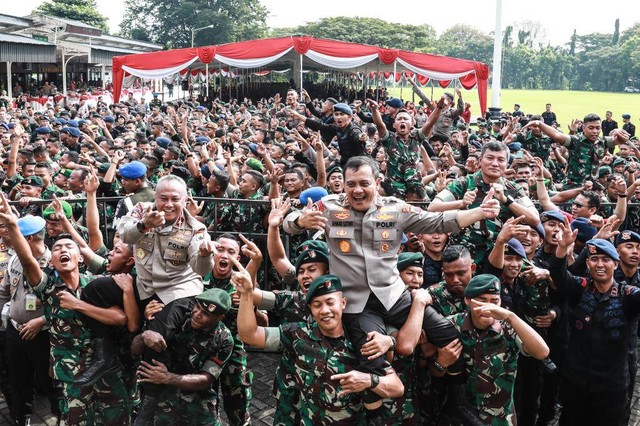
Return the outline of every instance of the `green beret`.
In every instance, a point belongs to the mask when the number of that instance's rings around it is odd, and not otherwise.
[[[598,168],[598,178],[600,178],[606,175],[612,174],[612,169],[608,166],[602,166]]]
[[[61,174],[68,178],[71,176],[72,170],[70,169],[60,169],[55,175]]]
[[[231,297],[226,291],[218,288],[214,288],[205,291],[195,298],[199,305],[206,311],[211,314],[225,314],[231,309]]]
[[[98,167],[98,172],[100,173],[104,173],[106,174],[110,167],[110,163],[101,163]]]
[[[52,203],[43,210],[43,218],[50,220],[56,220],[55,210]],[[71,205],[67,202],[63,200],[59,200],[62,206],[65,215],[67,219],[70,219],[72,215],[72,209]]]
[[[247,160],[245,164],[250,168],[257,171],[262,172],[264,171],[264,167],[262,163],[258,160],[254,158],[251,158]]]
[[[397,267],[399,272],[403,271],[409,267],[416,266],[422,268],[423,264],[423,260],[424,258],[422,252],[404,252],[398,255]]]
[[[625,159],[621,157],[617,157],[614,161],[612,166],[615,168],[616,166],[621,165],[626,165],[626,161]]]
[[[298,271],[300,266],[307,263],[321,262],[329,264],[329,258],[328,246],[326,242],[317,240],[309,240],[302,243],[300,247],[301,251],[296,259],[295,266],[296,272]]]
[[[470,299],[483,294],[500,294],[501,288],[499,279],[493,275],[487,274],[481,274],[472,278],[465,289],[463,296]]]
[[[38,176],[30,176],[26,178],[20,183],[23,185],[29,185],[42,188],[44,185],[42,179]]]
[[[341,279],[334,275],[324,275],[313,280],[306,295],[306,301],[308,306],[314,298],[335,292],[342,291],[342,285],[340,280]]]

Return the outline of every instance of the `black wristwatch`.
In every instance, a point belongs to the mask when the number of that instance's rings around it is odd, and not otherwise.
[[[395,350],[396,346],[397,346],[397,342],[395,337],[390,335],[389,336],[392,341],[392,345],[389,350],[391,351]]]
[[[371,384],[372,385],[368,388],[371,389],[373,389],[377,387],[378,386],[380,381],[380,377],[379,376],[374,374],[370,374]]]
[[[440,372],[441,373],[443,373],[447,371],[447,368],[446,368],[439,363],[438,362],[436,359],[433,364],[436,370]]]
[[[515,201],[513,197],[509,195],[507,195],[506,200],[504,204],[507,207],[514,203]]]

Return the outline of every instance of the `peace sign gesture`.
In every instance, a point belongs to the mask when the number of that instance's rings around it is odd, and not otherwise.
[[[13,213],[9,204],[3,192],[0,191],[0,199],[1,203],[0,208],[0,221],[7,226],[12,225],[17,225],[17,216]]]
[[[253,292],[253,286],[251,277],[249,273],[235,257],[231,257],[230,259],[238,271],[232,273],[231,280],[232,284],[240,294],[247,294]]]

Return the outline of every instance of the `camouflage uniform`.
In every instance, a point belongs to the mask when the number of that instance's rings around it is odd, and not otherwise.
[[[404,395],[400,397],[391,399],[384,399],[382,407],[382,417],[386,426],[411,426],[416,425],[417,419],[416,404],[413,385],[416,378],[416,361],[413,355],[408,356],[394,355],[392,366],[398,375],[404,386],[405,390]]]
[[[61,411],[67,425],[86,425],[101,424],[119,426],[128,424],[130,420],[130,405],[128,392],[118,372],[108,374],[92,386],[81,387],[73,383],[74,378],[85,370],[85,361],[91,352],[91,336],[83,315],[77,312],[61,308],[56,294],[60,291],[68,291],[78,298],[82,288],[88,284],[90,278],[81,274],[78,290],[72,292],[55,272],[48,269],[43,272],[41,282],[33,289],[43,304],[45,317],[51,326],[50,330],[51,346],[51,366],[53,373],[53,378],[63,383],[65,399]]]
[[[322,335],[317,324],[295,323],[280,326],[279,328],[266,328],[266,350],[273,350],[282,346],[282,365],[286,366],[291,381],[283,385],[292,390],[290,399],[279,399],[274,416],[274,425],[302,425],[309,426],[319,424],[327,425],[344,424],[364,425],[364,411],[359,394],[353,394],[338,396],[340,389],[339,383],[329,378],[333,375],[349,372],[354,369],[358,362],[353,346],[345,336],[329,340]],[[295,418],[283,416],[282,413],[295,413]]]
[[[568,147],[569,153],[566,179],[562,189],[574,188],[582,185],[585,179],[590,178],[597,169],[599,163],[602,158],[606,154],[607,148],[612,146],[608,137],[605,141],[600,139],[593,143],[589,141],[583,136],[568,136],[563,146]]]
[[[478,407],[479,416],[486,424],[495,425],[515,425],[515,415],[513,407],[513,392],[516,375],[518,356],[521,344],[512,327],[505,321],[496,321],[489,329],[482,331],[476,329],[473,325],[470,314],[465,312],[454,315],[449,318],[460,332],[467,375],[467,386],[472,400],[472,404]]]
[[[522,148],[530,152],[533,156],[541,158],[545,163],[549,158],[550,152],[553,141],[544,134],[537,137],[530,131],[526,133],[519,133],[513,142],[519,142],[522,144]]]
[[[445,316],[449,316],[466,311],[466,305],[463,297],[456,296],[451,293],[446,286],[446,282],[443,281],[433,285],[427,289],[433,300],[432,305],[439,313]]]
[[[204,390],[191,392],[183,391],[173,386],[165,386],[160,396],[155,415],[154,425],[177,425],[216,426],[221,425],[218,413],[218,397],[217,392],[218,380],[231,356],[233,348],[233,337],[228,328],[221,321],[209,332],[200,332],[191,328],[190,316],[171,344],[170,349],[174,373],[183,375],[188,374],[208,373],[216,379],[210,387]]]
[[[260,233],[264,231],[262,225],[263,219],[267,213],[266,207],[260,204],[240,203],[230,203],[223,206],[218,219],[218,223],[217,230],[221,231],[225,231],[249,233]],[[257,191],[249,200],[261,200],[263,196],[261,191]],[[238,190],[235,190],[230,198],[237,199],[245,198],[240,194]]]
[[[66,196],[67,193],[56,185],[55,184],[51,184],[46,188],[44,188],[41,194],[41,198],[44,200],[52,200],[54,194],[58,197],[62,197]]]
[[[631,230],[635,232],[639,232],[640,228],[640,205],[635,206],[630,204],[640,204],[640,200],[634,196],[629,200],[629,202],[626,221],[626,225],[621,227],[622,229]]]
[[[220,376],[220,382],[224,405],[228,420],[230,425],[243,425],[250,424],[250,415],[249,410],[252,393],[253,372],[247,367],[247,354],[243,343],[238,336],[237,321],[238,309],[237,305],[232,305],[222,321],[228,328],[233,338],[233,350]],[[230,278],[218,279],[211,277],[208,284],[205,284],[205,291],[212,288],[218,288],[224,290],[230,295],[235,292],[235,288],[230,282]]]
[[[475,264],[481,264],[492,249],[496,238],[504,222],[513,215],[508,206],[501,204],[499,216],[492,220],[484,219],[479,221],[457,233],[451,235],[450,244],[459,244],[469,248]],[[474,174],[459,178],[450,183],[447,188],[439,193],[437,198],[446,202],[462,199],[467,191],[478,189],[476,199],[467,209],[472,209],[480,206],[491,186],[483,181],[482,172],[478,171]],[[518,204],[530,208],[534,208],[533,204],[523,191],[510,181],[500,177],[498,183],[503,186],[505,196],[511,196]]]
[[[391,195],[403,198],[406,192],[407,185],[412,182],[420,183],[421,178],[418,167],[418,163],[421,158],[420,148],[422,144],[426,139],[421,130],[413,129],[407,141],[399,139],[395,133],[389,132],[380,142],[386,150],[388,155],[388,166],[387,177],[391,183],[391,187],[393,192]]]

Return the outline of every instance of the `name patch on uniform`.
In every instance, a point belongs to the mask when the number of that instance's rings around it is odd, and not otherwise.
[[[347,241],[341,241],[339,244],[339,248],[342,253],[350,253],[351,251],[351,246],[349,242]]]
[[[396,222],[376,222],[375,225],[376,228],[395,228],[396,224]]]
[[[351,218],[351,212],[345,211],[341,211],[343,212],[338,212],[332,213],[332,217],[339,220],[345,220]]]
[[[352,227],[353,225],[353,221],[332,221],[331,224],[332,226],[345,227]]]
[[[179,244],[173,241],[168,241],[168,247],[175,249],[182,250],[186,249],[186,246],[182,245]]]

